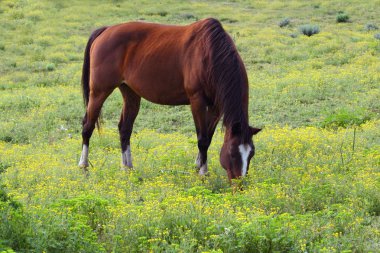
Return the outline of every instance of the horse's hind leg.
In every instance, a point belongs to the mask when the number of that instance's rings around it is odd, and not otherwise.
[[[83,119],[82,142],[82,152],[79,164],[80,167],[87,168],[89,164],[88,163],[89,142],[97,121],[103,104],[106,99],[112,91],[102,92],[98,93],[92,92],[90,93],[89,102],[87,106],[85,115]]]
[[[132,133],[133,125],[139,111],[141,97],[139,96],[125,84],[121,84],[119,88],[122,94],[124,102],[120,120],[118,127],[119,127],[120,138],[122,155],[122,163],[123,169],[128,168],[133,168],[132,159],[130,145],[130,138]]]

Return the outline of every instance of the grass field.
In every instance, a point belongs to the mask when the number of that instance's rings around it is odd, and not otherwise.
[[[0,252],[380,252],[380,125],[380,1],[244,1],[46,1],[1,1],[0,7]],[[126,173],[120,170],[120,155],[117,125],[122,104],[121,95],[116,91],[107,101],[103,109],[103,126],[100,133],[94,132],[91,142],[89,175],[85,175],[77,166],[81,149],[81,122],[84,112],[80,83],[84,47],[92,30],[101,26],[136,20],[176,24],[187,24],[206,17],[214,17],[220,20],[235,42],[247,68],[250,85],[249,116],[251,125],[265,128],[255,137],[256,155],[252,161],[248,177],[244,179],[244,191],[234,193],[219,162],[219,152],[223,139],[223,132],[219,126],[209,151],[210,176],[202,178],[196,174],[194,160],[197,153],[195,131],[189,107],[159,106],[143,101],[131,141],[135,170]],[[303,34],[304,25],[318,26],[320,32],[309,37]]]

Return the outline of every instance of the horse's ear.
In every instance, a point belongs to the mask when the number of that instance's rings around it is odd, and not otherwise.
[[[251,135],[255,135],[263,129],[260,128],[250,127],[250,131]]]
[[[235,135],[240,135],[242,131],[241,124],[242,123],[234,123],[231,129],[232,133],[232,135],[237,136]]]

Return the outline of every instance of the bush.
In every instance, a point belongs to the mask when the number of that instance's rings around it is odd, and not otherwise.
[[[180,14],[177,16],[181,19],[186,19],[184,20],[188,19],[192,19],[197,20],[197,17],[191,13],[182,13],[184,14]]]
[[[102,221],[108,220],[102,215],[101,217],[97,216],[102,212],[106,202],[95,198],[68,200],[63,204],[69,204],[73,208],[71,212],[62,212],[51,210],[42,210],[37,214],[32,214],[25,211],[22,205],[8,196],[2,185],[0,185],[0,252],[13,252],[13,250],[19,252],[105,252],[104,248],[98,240],[102,231]],[[60,206],[61,210],[66,207]]]
[[[41,211],[33,217],[31,224],[31,229],[35,233],[29,237],[33,243],[32,248],[34,250],[27,251],[38,252],[97,252],[105,252],[105,251],[98,238],[95,231],[86,223],[86,218],[82,215],[68,212],[64,213],[53,209],[47,210],[41,210]]]
[[[300,32],[307,36],[309,36],[309,37],[315,34],[318,34],[320,31],[319,26],[315,25],[302,25],[299,30],[300,30]]]
[[[280,28],[290,25],[290,19],[288,18],[286,18],[282,20],[278,23],[279,27],[282,27]]]
[[[80,196],[76,198],[59,200],[54,206],[58,207],[58,209],[67,209],[73,212],[74,214],[83,216],[81,217],[91,229],[99,235],[103,232],[103,227],[110,217],[107,209],[109,204],[107,200],[95,196],[91,196],[83,195],[85,196]]]
[[[146,15],[151,16],[157,16],[155,15],[159,16],[164,17],[168,15],[168,12],[166,11],[158,11],[156,12],[147,12]]]
[[[9,248],[19,251],[24,251],[30,247],[28,240],[29,234],[27,229],[30,221],[24,213],[22,205],[8,196],[4,188],[4,186],[0,185],[0,248],[1,250],[5,249],[10,250]]]
[[[46,66],[46,70],[49,71],[54,71],[56,67],[54,63],[48,63]]]
[[[374,35],[374,38],[380,40],[380,33],[378,33]]]
[[[343,128],[356,125],[357,126],[359,126],[369,120],[371,118],[363,111],[351,111],[344,109],[341,110],[335,113],[328,115],[322,123],[322,127],[333,128],[343,127]]]
[[[377,30],[379,29],[375,24],[369,23],[365,25],[365,29],[368,31]]]
[[[343,13],[339,13],[336,17],[336,21],[339,23],[344,23],[349,21],[349,16],[347,14]]]
[[[5,172],[7,168],[9,168],[11,165],[8,163],[7,163],[0,161],[0,174]],[[0,195],[0,201],[1,199],[1,194]],[[1,188],[0,187],[0,191],[1,193]]]

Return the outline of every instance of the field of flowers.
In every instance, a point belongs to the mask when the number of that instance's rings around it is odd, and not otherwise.
[[[0,252],[380,252],[380,39],[379,1],[191,1],[46,1],[18,0],[0,2],[0,207]],[[81,67],[84,47],[90,33],[95,27],[134,20],[179,24],[185,24],[210,16],[218,18],[234,39],[248,70],[250,81],[250,123],[265,129],[255,137],[256,154],[251,163],[249,174],[243,181],[243,191],[233,191],[219,162],[219,152],[223,139],[223,132],[219,126],[209,151],[209,177],[199,177],[194,162],[197,153],[195,133],[189,108],[152,105],[144,100],[136,122],[131,142],[135,169],[128,172],[120,171],[120,153],[117,126],[122,103],[120,94],[116,91],[105,104],[103,112],[103,126],[99,133],[95,131],[91,141],[89,173],[85,173],[77,167],[81,149],[81,120],[84,111],[80,86]],[[300,27],[308,24],[318,26],[320,33],[305,37]]]

